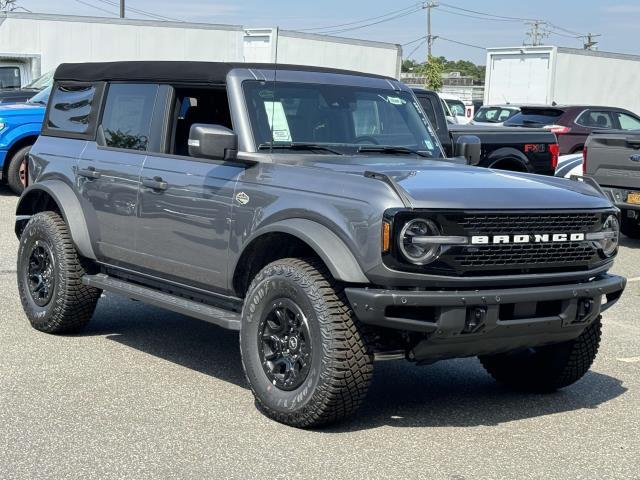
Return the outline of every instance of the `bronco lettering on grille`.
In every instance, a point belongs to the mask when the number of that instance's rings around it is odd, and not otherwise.
[[[509,235],[479,236],[471,236],[471,244],[479,245],[486,244],[537,243],[568,242],[577,242],[585,240],[585,233],[571,233],[567,234],[561,233],[557,233],[553,234],[539,234],[529,235],[525,234]]]

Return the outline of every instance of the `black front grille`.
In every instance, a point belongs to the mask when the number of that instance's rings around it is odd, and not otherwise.
[[[544,214],[477,214],[469,215],[461,214],[457,219],[455,215],[450,219],[456,222],[469,234],[489,234],[493,235],[508,234],[575,233],[597,230],[601,224],[601,214],[593,213],[546,213]]]
[[[517,267],[534,269],[552,266],[580,264],[589,262],[597,252],[589,242],[571,242],[569,243],[539,244],[490,245],[474,247],[464,247],[462,252],[453,256],[454,262],[462,269],[466,270],[470,269],[487,268]]]

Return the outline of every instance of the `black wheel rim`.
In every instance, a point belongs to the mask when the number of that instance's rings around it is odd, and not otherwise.
[[[304,382],[308,375],[311,366],[312,356],[312,349],[308,321],[301,309],[295,302],[285,298],[275,300],[265,312],[262,317],[258,331],[258,346],[261,364],[270,382],[279,389],[287,391],[295,390]]]
[[[29,292],[33,300],[38,306],[43,307],[49,303],[52,297],[54,288],[54,271],[53,256],[49,245],[41,241],[36,241],[31,250],[27,267],[27,280]]]

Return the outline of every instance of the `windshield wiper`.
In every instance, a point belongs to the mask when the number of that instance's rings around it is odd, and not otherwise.
[[[303,151],[319,150],[324,151],[338,155],[343,155],[343,153],[329,147],[322,145],[315,144],[311,143],[297,142],[293,142],[291,143],[279,144],[263,143],[258,146],[258,150],[271,150],[269,149],[278,150],[276,149],[284,150],[282,149],[291,150],[305,150]]]
[[[428,158],[432,158],[432,154],[428,152],[424,151],[420,151],[408,148],[409,147],[395,146],[371,145],[366,145],[358,148],[358,153],[371,152],[390,154],[413,154]]]

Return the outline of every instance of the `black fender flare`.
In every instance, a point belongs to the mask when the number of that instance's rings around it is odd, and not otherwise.
[[[56,204],[70,231],[73,242],[81,255],[87,258],[95,260],[96,256],[92,246],[88,229],[80,201],[70,186],[59,180],[44,180],[28,187],[21,196],[16,209],[16,234],[20,236],[22,227],[31,216],[38,212],[32,208],[34,196],[43,192],[49,195]]]
[[[532,173],[533,169],[529,160],[524,153],[512,147],[501,147],[489,153],[482,162],[482,166],[489,168],[496,163],[505,159],[513,160],[521,164],[526,172]]]
[[[325,226],[314,221],[302,218],[291,218],[272,223],[255,231],[247,241],[244,246],[250,245],[256,238],[268,233],[285,233],[296,237],[311,247],[326,265],[336,280],[352,283],[370,283],[365,275],[352,252],[339,236]]]

